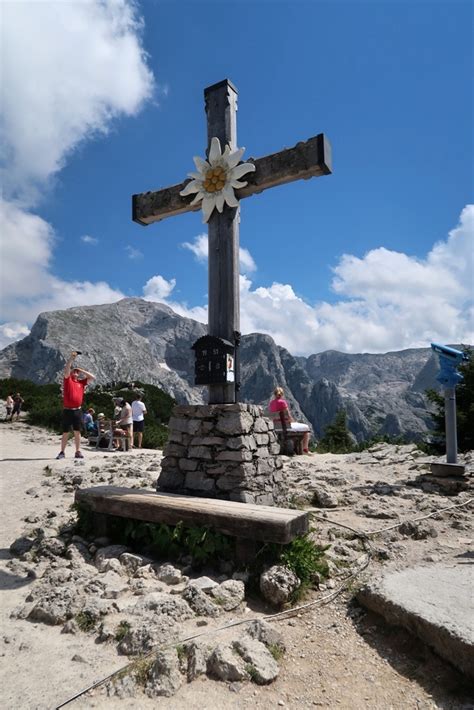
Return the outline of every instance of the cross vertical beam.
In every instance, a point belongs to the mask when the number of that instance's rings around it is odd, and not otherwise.
[[[234,343],[234,333],[240,331],[239,257],[239,234],[240,208],[231,208],[226,205],[221,215],[215,209],[208,222],[208,293],[209,297],[208,324],[209,335],[220,337]],[[237,90],[228,79],[204,89],[205,105],[207,117],[208,152],[211,140],[215,136],[219,138],[222,147],[228,144],[233,151],[237,148]],[[209,404],[230,403],[236,402],[235,383],[209,385]]]

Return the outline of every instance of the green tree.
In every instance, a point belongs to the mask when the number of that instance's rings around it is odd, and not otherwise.
[[[463,376],[463,380],[456,386],[456,403],[458,448],[461,452],[474,450],[474,350],[469,347],[463,347],[463,351],[468,359],[461,364],[458,370]],[[427,398],[434,404],[435,410],[432,416],[433,424],[434,443],[437,449],[445,450],[445,410],[444,395],[432,389],[426,391]]]
[[[318,443],[318,452],[323,453],[331,452],[332,453],[348,453],[354,449],[354,443],[347,426],[347,416],[345,410],[340,410],[331,424],[326,427],[324,435]]]

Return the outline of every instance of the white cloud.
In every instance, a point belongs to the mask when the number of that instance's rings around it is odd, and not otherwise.
[[[207,264],[208,258],[208,235],[204,233],[197,236],[193,242],[185,242],[181,244],[181,246],[191,251],[195,256],[198,262],[202,264]],[[242,273],[247,273],[254,272],[257,268],[254,260],[249,251],[244,248],[239,248],[239,257],[240,269]]]
[[[382,352],[413,347],[425,347],[433,341],[474,343],[473,312],[473,287],[474,205],[469,205],[462,212],[459,225],[449,233],[447,240],[436,244],[424,260],[382,248],[372,250],[362,258],[345,254],[334,269],[333,289],[341,298],[334,304],[324,302],[312,306],[297,296],[290,285],[274,284],[268,288],[251,289],[251,284],[246,278],[241,281],[242,332],[259,331],[272,335],[278,343],[288,348],[293,354],[306,354],[332,349],[348,352]]]
[[[9,2],[2,4],[2,90],[3,114],[0,131],[4,148],[4,172],[3,181],[6,198],[25,201],[31,206],[44,188],[44,183],[63,167],[72,150],[85,140],[109,130],[111,119],[123,114],[133,116],[153,93],[153,77],[146,64],[146,57],[140,41],[141,24],[132,3],[125,0],[91,0],[87,2]]]
[[[176,279],[167,280],[162,275],[155,275],[147,281],[143,289],[143,297],[145,300],[159,302],[166,304],[181,316],[194,319],[207,324],[207,306],[203,306],[188,307],[187,304],[175,301],[169,298],[174,290],[176,283]]]
[[[143,288],[143,295],[145,300],[158,301],[165,299],[170,295],[174,288],[176,283],[176,279],[167,280],[160,275],[156,275],[148,280]]]
[[[114,301],[124,296],[104,282],[67,282],[54,275],[52,255],[55,236],[53,227],[31,211],[76,148],[86,141],[109,132],[113,119],[122,115],[134,116],[155,91],[154,81],[141,42],[142,23],[132,0],[78,0],[74,2],[8,2],[2,4],[2,113],[0,119],[0,136],[3,149],[1,159],[2,180],[5,200],[1,203],[2,221],[1,247],[2,317],[10,322],[0,327],[3,346],[23,333],[41,311]],[[98,239],[84,234],[80,240],[89,245],[97,244]]]
[[[240,248],[239,253],[240,267],[241,273],[250,273],[256,271],[257,267],[255,262],[253,258],[248,250],[244,248]]]
[[[4,348],[7,345],[13,341],[23,338],[28,335],[30,331],[27,325],[16,322],[3,323],[5,324],[0,325],[0,349]]]
[[[271,335],[277,343],[297,355],[306,355],[332,348],[346,352],[383,352],[414,347],[427,347],[432,340],[448,343],[474,343],[473,271],[474,221],[474,205],[468,205],[462,212],[458,226],[449,233],[447,240],[437,243],[423,260],[383,248],[371,250],[363,258],[345,254],[334,269],[333,288],[339,299],[336,303],[323,302],[313,305],[298,296],[290,284],[274,283],[270,286],[254,288],[248,276],[240,276],[241,326],[243,333],[260,332]],[[189,308],[186,304],[174,303],[168,299],[175,285],[175,280],[165,296],[152,300],[163,300],[179,314],[207,322],[207,306]],[[204,238],[202,234],[189,248],[204,259]]]
[[[130,245],[125,246],[125,250],[127,253],[128,258],[132,260],[138,260],[142,258],[143,258],[143,253],[139,250],[135,248]]]
[[[0,221],[2,225],[0,236],[1,270],[0,298],[2,306],[2,317],[10,322],[31,324],[40,312],[84,305],[112,302],[124,297],[120,291],[113,289],[104,282],[93,283],[76,281],[68,282],[58,278],[51,273],[51,262],[56,239],[53,228],[41,218],[0,199]],[[3,324],[3,343],[7,345],[7,335],[10,331],[10,340],[17,339],[25,334],[20,331],[16,333]]]
[[[100,241],[96,238],[89,235],[84,235],[80,238],[83,243],[94,246],[98,244],[99,242]]]
[[[196,258],[199,263],[206,264],[208,259],[208,237],[206,233],[198,235],[193,242],[184,242],[181,246],[189,250],[194,254]]]

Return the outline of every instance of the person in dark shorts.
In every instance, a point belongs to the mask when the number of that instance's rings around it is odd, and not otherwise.
[[[142,398],[141,394],[137,394],[134,401],[132,403],[133,433],[133,438],[134,440],[136,435],[138,440],[137,442],[138,448],[142,448],[142,443],[144,428],[144,416],[148,413],[144,404],[141,400]]]
[[[13,398],[13,407],[10,420],[13,421],[13,418],[16,414],[16,420],[18,421],[20,416],[21,408],[24,402],[23,398],[21,397],[20,393],[16,393]]]
[[[67,362],[64,370],[63,389],[63,413],[62,424],[63,432],[61,440],[61,450],[56,458],[61,459],[65,458],[65,450],[71,428],[74,434],[75,450],[75,458],[82,459],[83,455],[80,450],[80,446],[82,423],[82,406],[85,387],[91,380],[95,379],[94,375],[78,367],[72,367],[74,361],[78,353],[73,350]]]

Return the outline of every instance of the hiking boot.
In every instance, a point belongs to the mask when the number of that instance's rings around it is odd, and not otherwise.
[[[65,458],[65,454],[62,450],[56,457],[57,460],[63,459]]]
[[[83,454],[79,451],[76,451],[75,456],[76,459],[82,459],[84,458]]]

